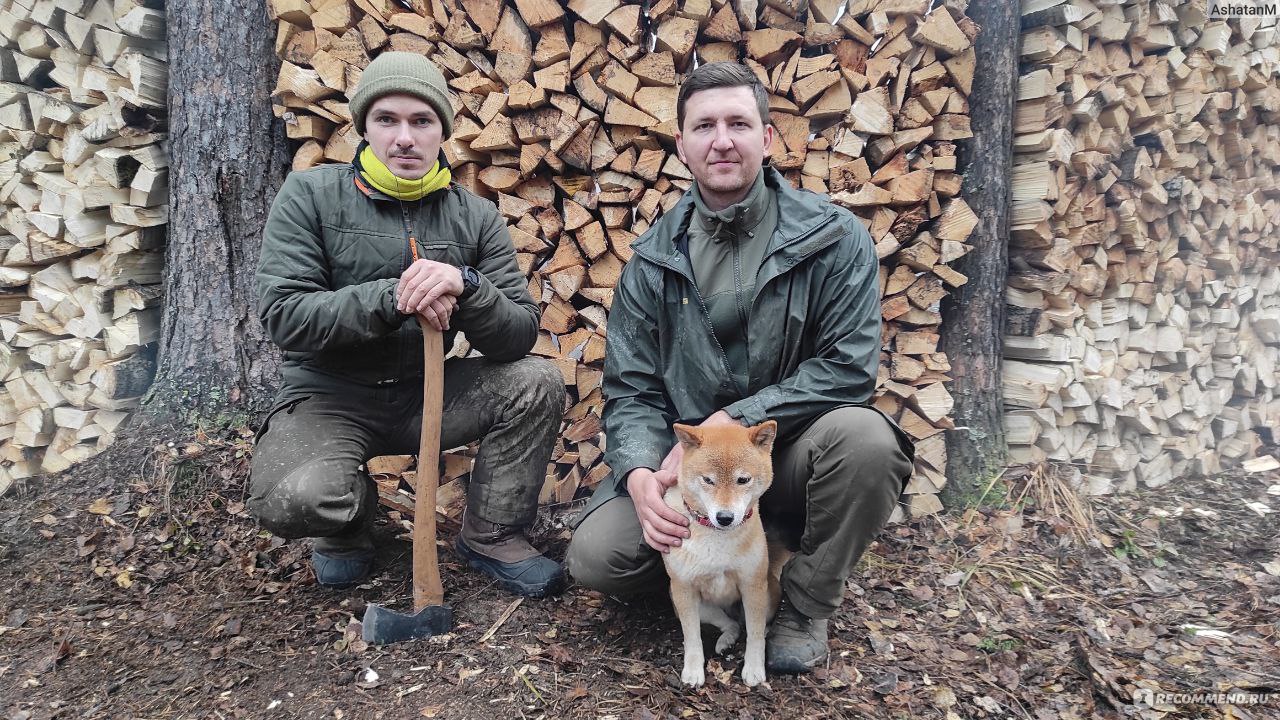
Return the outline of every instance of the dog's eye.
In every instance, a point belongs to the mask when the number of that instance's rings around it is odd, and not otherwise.
[[[701,481],[706,484],[714,486],[715,482],[711,476],[702,476]]]
[[[740,476],[736,478],[737,485],[743,485],[748,484],[751,480],[751,476]]]

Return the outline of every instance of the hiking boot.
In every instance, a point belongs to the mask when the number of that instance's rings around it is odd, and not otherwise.
[[[539,598],[558,593],[564,587],[564,571],[560,564],[542,555],[530,543],[522,528],[491,523],[475,516],[469,512],[464,512],[463,527],[456,544],[457,550],[470,566],[495,579],[503,588],[517,595]]]
[[[799,611],[784,597],[766,637],[766,668],[770,673],[788,674],[807,673],[828,656],[828,620],[810,618]]]
[[[352,523],[353,527],[339,535],[313,538],[312,566],[319,585],[335,588],[344,588],[353,586],[365,581],[370,575],[375,555],[372,534],[374,514],[371,510],[365,512],[363,517]]]
[[[347,588],[363,583],[369,576],[372,568],[375,553],[372,549],[364,550],[325,551],[313,548],[312,563],[317,583],[323,586],[334,588]]]

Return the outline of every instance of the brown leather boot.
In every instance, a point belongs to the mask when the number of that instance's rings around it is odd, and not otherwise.
[[[544,556],[530,544],[523,528],[487,522],[470,512],[464,512],[463,525],[456,546],[459,553],[474,568],[492,577],[510,592],[530,597],[544,597],[558,592],[564,586],[564,572],[560,564]]]

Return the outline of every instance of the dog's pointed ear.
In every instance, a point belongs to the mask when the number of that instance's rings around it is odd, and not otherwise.
[[[759,448],[767,452],[771,452],[777,431],[777,422],[774,420],[768,420],[750,429],[751,442]]]
[[[679,442],[687,449],[693,449],[701,446],[702,440],[698,433],[697,428],[690,426],[677,423],[673,425],[673,430]]]

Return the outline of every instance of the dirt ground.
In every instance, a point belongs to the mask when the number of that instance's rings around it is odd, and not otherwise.
[[[679,687],[680,633],[665,596],[625,603],[576,587],[556,599],[515,602],[464,567],[450,547],[457,528],[442,524],[441,549],[447,599],[458,620],[453,634],[416,644],[371,648],[359,640],[359,619],[367,602],[409,605],[409,546],[389,524],[379,525],[379,559],[373,581],[353,591],[330,591],[314,584],[306,542],[285,542],[259,531],[243,507],[250,441],[244,432],[165,443],[137,437],[81,471],[28,484],[0,502],[0,709],[6,718],[617,718],[1060,718],[1183,717],[1280,718],[1280,549],[1274,510],[1280,511],[1280,474],[1243,472],[1076,505],[1051,476],[1023,473],[970,512],[889,528],[853,575],[844,606],[834,621],[830,662],[808,677],[772,677],[768,686],[749,691],[740,681],[741,644],[727,657],[711,659],[708,686],[695,693]],[[1143,688],[1158,692],[1272,692],[1266,703],[1232,705],[1134,703]],[[537,539],[554,556],[562,556],[568,538],[563,522],[577,508],[564,508],[541,519]]]

